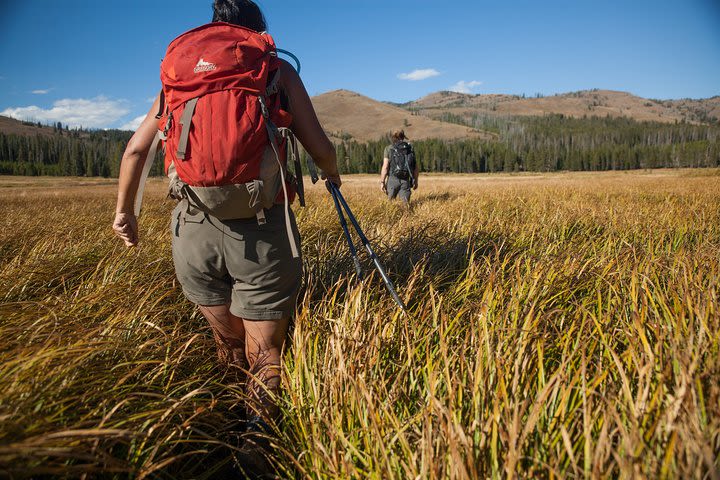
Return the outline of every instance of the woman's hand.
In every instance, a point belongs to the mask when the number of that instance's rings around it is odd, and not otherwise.
[[[122,239],[127,247],[135,247],[138,243],[138,230],[137,219],[134,214],[117,212],[112,227],[116,235]]]
[[[322,173],[321,177],[324,181],[325,179],[326,187],[330,192],[330,183],[332,183],[338,187],[339,188],[342,184],[342,182],[339,173],[331,174]]]

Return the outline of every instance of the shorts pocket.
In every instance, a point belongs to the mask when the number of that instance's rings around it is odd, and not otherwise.
[[[185,209],[182,213],[180,220],[186,223],[190,223],[201,224],[206,220],[206,216],[205,212],[194,207],[190,206],[189,208]]]
[[[171,232],[176,237],[180,237],[180,234],[186,224],[201,224],[205,222],[206,216],[204,212],[198,209],[188,205],[185,201],[180,201],[172,211],[171,224]]]

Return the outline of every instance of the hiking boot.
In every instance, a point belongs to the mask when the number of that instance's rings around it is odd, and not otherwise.
[[[240,439],[241,444],[238,449],[234,454],[237,469],[242,478],[255,480],[280,479],[271,462],[272,454],[272,428],[264,421],[259,417],[253,416],[245,422],[244,431]]]

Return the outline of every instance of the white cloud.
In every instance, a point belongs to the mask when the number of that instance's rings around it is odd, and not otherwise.
[[[120,130],[124,130],[135,131],[140,125],[144,119],[145,119],[146,115],[141,115],[126,123],[120,127],[119,128]]]
[[[457,83],[449,88],[449,90],[455,92],[468,94],[472,93],[472,89],[478,86],[482,85],[482,82],[473,80],[468,82],[462,81],[457,82]]]
[[[440,75],[440,72],[434,69],[418,69],[408,73],[401,73],[396,76],[402,80],[417,81],[422,80]]]
[[[50,91],[50,89],[37,89],[30,92],[33,94],[41,95],[48,94]]]
[[[61,122],[73,128],[79,127],[90,128],[106,128],[128,114],[129,110],[124,101],[108,99],[102,95],[91,99],[62,99],[54,102],[52,108],[46,109],[36,106],[30,106],[4,109],[0,114],[21,120],[29,120],[47,123]]]

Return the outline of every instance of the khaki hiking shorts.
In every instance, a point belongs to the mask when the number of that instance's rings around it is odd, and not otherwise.
[[[294,313],[302,275],[302,259],[292,257],[285,221],[284,206],[278,205],[266,210],[267,224],[259,225],[256,218],[221,221],[210,215],[188,206],[187,200],[178,203],[172,214],[171,225],[173,259],[177,277],[188,300],[198,305],[209,306],[230,304],[230,311],[233,315],[249,320],[272,320],[291,317]],[[293,231],[298,246],[300,240],[294,215],[290,212]]]

